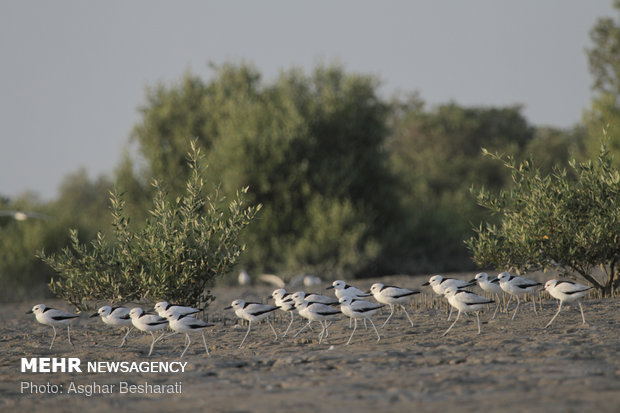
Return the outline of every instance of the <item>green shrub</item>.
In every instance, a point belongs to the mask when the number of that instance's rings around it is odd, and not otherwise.
[[[191,170],[185,189],[185,194],[171,201],[160,182],[154,179],[155,194],[150,217],[140,229],[133,231],[129,226],[129,219],[123,212],[125,203],[121,195],[116,190],[111,192],[111,207],[114,242],[109,242],[101,231],[91,243],[90,248],[80,243],[76,229],[70,231],[71,245],[57,254],[47,255],[43,252],[39,253],[40,258],[58,273],[59,279],[51,281],[49,285],[52,292],[81,309],[87,309],[93,301],[121,302],[166,300],[193,305],[202,308],[206,307],[213,298],[207,288],[214,279],[230,271],[244,249],[239,240],[240,233],[254,218],[261,206],[250,207],[244,204],[241,193],[245,193],[247,188],[237,193],[236,197],[226,202],[216,190],[214,194],[205,194],[203,176],[204,172],[200,165],[200,152],[194,140],[188,155],[188,164]]]
[[[477,234],[465,242],[478,265],[506,269],[512,268],[521,271],[555,269],[567,276],[580,275],[605,295],[611,295],[620,285],[620,172],[613,166],[612,159],[604,145],[597,160],[578,163],[574,160],[570,162],[571,173],[556,166],[551,174],[543,175],[529,160],[516,164],[513,158],[485,153],[495,159],[502,161],[512,174],[513,188],[494,195],[483,189],[477,192],[477,202],[501,217],[500,224],[481,226],[475,230]]]

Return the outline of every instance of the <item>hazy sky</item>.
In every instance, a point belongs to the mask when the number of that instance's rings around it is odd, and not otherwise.
[[[251,62],[269,83],[280,71],[302,66],[308,74],[318,63],[341,63],[347,71],[376,75],[382,82],[381,92],[387,97],[398,91],[418,91],[429,106],[454,100],[457,104],[501,106],[523,103],[525,116],[532,124],[569,127],[580,121],[582,110],[589,106],[591,81],[584,49],[590,45],[588,33],[599,16],[616,16],[609,0],[526,0],[292,1],[288,0],[234,1],[83,1],[44,1],[0,0],[0,194],[14,197],[26,191],[35,191],[44,199],[55,199],[61,180],[84,166],[92,179],[101,174],[112,174],[133,125],[138,121],[137,108],[145,102],[145,87],[162,81],[168,84],[178,81],[187,70],[206,79],[212,75],[206,63]]]

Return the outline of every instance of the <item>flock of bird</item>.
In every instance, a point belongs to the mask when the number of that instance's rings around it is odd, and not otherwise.
[[[413,328],[414,324],[405,306],[412,297],[421,291],[376,283],[367,291],[363,291],[337,279],[327,289],[334,289],[335,298],[318,294],[307,294],[302,291],[288,293],[282,288],[276,289],[271,296],[276,305],[247,302],[241,299],[234,300],[225,310],[233,309],[237,317],[248,321],[248,329],[239,346],[241,348],[248,336],[254,323],[264,320],[269,324],[277,341],[278,335],[268,316],[279,310],[290,314],[290,321],[283,335],[287,336],[296,314],[309,321],[293,336],[297,336],[316,322],[320,323],[319,344],[329,335],[328,328],[331,322],[343,314],[351,319],[353,330],[346,344],[350,344],[360,319],[371,324],[379,342],[381,336],[371,317],[387,305],[391,312],[380,328],[384,328],[393,316],[396,304],[401,307]],[[479,313],[485,306],[497,303],[492,319],[496,317],[500,304],[501,294],[506,293],[518,301],[512,316],[513,320],[521,302],[520,297],[537,292],[543,284],[502,271],[496,278],[484,273],[478,273],[472,281],[467,281],[435,275],[421,286],[431,286],[436,294],[447,299],[450,306],[449,321],[454,308],[458,311],[455,320],[443,334],[447,335],[459,319],[462,313],[476,313],[478,334],[481,333]],[[165,330],[157,338],[153,332],[168,328],[174,330],[172,334],[181,333],[185,335],[185,347],[180,357],[184,356],[191,343],[190,334],[201,334],[207,356],[209,352],[203,329],[214,325],[194,317],[201,309],[160,302],[154,305],[155,314],[146,312],[141,308],[103,306],[90,317],[100,316],[104,323],[113,327],[128,329],[119,347],[123,346],[129,333],[135,328],[152,335],[152,341],[148,355],[152,354],[155,344],[166,336]],[[586,323],[580,299],[592,288],[569,281],[552,279],[546,282],[543,289],[559,301],[558,310],[545,327],[549,327],[559,314],[564,303],[578,301],[584,325]],[[55,326],[67,326],[68,340],[72,345],[68,322],[80,316],[38,304],[27,313],[34,313],[38,322],[53,327],[54,334],[49,348],[51,351],[57,334]],[[483,291],[491,294],[496,299],[491,299],[466,290],[477,284]],[[535,300],[531,300],[536,311]],[[372,297],[376,302],[368,301]]]

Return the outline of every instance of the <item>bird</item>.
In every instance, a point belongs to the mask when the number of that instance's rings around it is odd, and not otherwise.
[[[373,327],[377,335],[377,341],[380,341],[380,336],[373,321],[370,317],[373,315],[386,305],[382,304],[376,304],[361,299],[357,299],[350,296],[344,296],[339,299],[341,312],[354,320],[354,326],[353,331],[346,344],[348,346],[357,328],[357,319],[360,318],[367,319]]]
[[[393,286],[387,286],[381,283],[376,283],[371,286],[370,291],[377,302],[389,305],[391,311],[390,314],[381,327],[383,329],[389,320],[390,320],[394,313],[394,305],[399,304],[405,313],[412,327],[414,324],[404,305],[413,295],[421,293],[420,292],[399,287]]]
[[[154,309],[160,317],[166,317],[166,315],[169,311],[173,314],[183,315],[187,315],[196,314],[202,310],[191,307],[171,304],[165,301],[155,303]]]
[[[447,288],[452,286],[458,289],[461,288],[465,288],[474,285],[475,283],[447,277],[444,277],[440,275],[434,275],[426,282],[421,285],[424,286],[431,286],[433,290],[437,295],[442,296],[444,295]]]
[[[430,285],[435,293],[440,296],[444,296],[446,289],[453,286],[458,289],[468,287],[474,285],[474,283],[452,278],[446,277],[439,275],[435,275],[430,277],[429,281],[421,285],[424,286],[428,286]],[[450,320],[452,312],[452,306],[450,306],[448,321]]]
[[[164,332],[156,339],[152,331],[157,331],[166,328],[169,323],[167,319],[158,315],[145,313],[143,309],[139,307],[135,307],[130,310],[130,316],[133,326],[142,331],[150,333],[153,341],[150,347],[150,350],[147,356],[151,356],[155,343],[163,338],[165,333]]]
[[[489,278],[488,274],[484,272],[476,274],[475,278],[470,281],[472,283],[477,283],[478,285],[483,291],[494,294],[497,300],[496,304],[496,308],[492,318],[493,319],[495,318],[499,308],[500,304],[500,297],[503,291],[499,283],[499,279],[497,277]]]
[[[273,298],[275,302],[275,305],[279,307],[282,311],[290,313],[291,316],[290,321],[282,337],[286,336],[294,320],[295,306],[292,296],[292,294],[287,293],[285,289],[279,288],[272,292],[271,298]]]
[[[305,275],[303,278],[303,283],[304,287],[308,288],[317,286],[321,284],[322,282],[321,278],[311,275]]]
[[[0,212],[0,216],[5,216],[10,217],[18,221],[25,221],[29,219],[51,220],[51,217],[45,214],[29,211],[4,210]]]
[[[186,345],[180,356],[182,358],[189,347],[191,343],[190,333],[200,333],[202,337],[205,348],[206,354],[210,356],[204,333],[204,329],[215,325],[213,324],[207,323],[192,316],[187,314],[180,314],[173,311],[167,311],[165,314],[169,322],[169,326],[173,331],[183,333],[185,334],[186,341]]]
[[[278,288],[282,288],[285,286],[285,282],[278,276],[274,274],[263,274],[259,276],[259,280],[265,283],[269,284]]]
[[[319,303],[329,305],[337,305],[340,303],[336,300],[334,298],[323,295],[312,293],[307,294],[303,291],[297,291],[291,295],[294,302],[299,299],[308,301],[312,303]]]
[[[313,293],[307,294],[303,291],[297,291],[291,295],[297,313],[301,315],[300,310],[300,306],[303,301],[306,301],[311,304],[317,303],[318,304],[323,304],[328,306],[332,306],[339,305],[339,302],[331,297]],[[297,332],[294,336],[295,337],[301,333],[305,328],[310,327],[313,320],[310,320],[302,329]],[[320,322],[322,329],[323,327],[323,322]],[[308,317],[302,316],[304,318]]]
[[[332,306],[326,304],[315,302],[310,302],[298,296],[294,298],[296,308],[301,316],[309,320],[309,322],[296,333],[294,337],[298,335],[314,321],[317,321],[321,324],[322,330],[319,335],[319,344],[321,344],[323,338],[329,335],[327,330],[328,326],[327,321],[333,320],[337,315],[341,313],[341,310]]]
[[[238,275],[238,284],[242,286],[246,286],[251,284],[251,278],[248,273],[244,270],[242,270]]]
[[[124,345],[127,337],[134,327],[130,315],[130,308],[118,306],[113,307],[105,305],[99,308],[97,312],[91,315],[90,318],[100,316],[103,322],[108,325],[115,327],[129,327],[121,342],[120,347]]]
[[[73,345],[70,336],[70,329],[69,322],[74,319],[79,317],[78,315],[69,313],[49,307],[44,304],[37,304],[26,314],[34,313],[37,321],[42,324],[52,326],[54,333],[52,341],[49,348],[51,351],[57,334],[55,326],[59,325],[67,325],[68,342]]]
[[[237,317],[247,320],[249,323],[248,329],[239,347],[240,348],[242,347],[251,329],[252,323],[260,321],[264,319],[267,321],[275,335],[275,339],[277,340],[278,336],[273,326],[267,317],[271,313],[281,307],[278,306],[273,306],[265,304],[246,302],[240,298],[232,302],[230,306],[226,307],[225,310],[233,309]]]
[[[507,272],[503,272],[498,275],[498,277],[501,289],[517,299],[517,305],[511,319],[514,319],[520,304],[520,296],[529,293],[535,292],[538,287],[542,285],[541,283],[518,276],[513,276]],[[534,312],[537,313],[536,310],[535,300],[533,299]]]
[[[372,295],[363,291],[357,288],[347,284],[344,280],[337,280],[332,283],[333,284],[325,289],[334,289],[335,294],[338,299],[342,298],[344,296],[351,296],[355,298],[359,298],[368,297]]]
[[[325,288],[328,289],[334,289],[334,293],[338,300],[344,296],[350,296],[354,298],[364,298],[372,295],[363,291],[346,283],[345,281],[341,280],[335,280],[330,287]],[[350,318],[349,328],[353,327],[352,326],[352,319]],[[366,321],[364,318],[364,325],[367,329]]]
[[[581,312],[583,325],[586,323],[582,307],[580,300],[593,287],[581,285],[570,281],[565,281],[552,279],[545,283],[544,288],[551,296],[559,300],[559,306],[557,312],[548,323],[545,328],[549,327],[551,324],[559,314],[562,308],[563,302],[572,302],[577,301]]]
[[[442,336],[446,336],[459,319],[461,312],[475,312],[476,314],[479,335],[481,332],[479,316],[479,311],[487,304],[493,303],[494,301],[487,298],[465,290],[460,290],[453,286],[446,288],[444,293],[450,305],[458,310],[457,317],[447,330],[443,334]]]

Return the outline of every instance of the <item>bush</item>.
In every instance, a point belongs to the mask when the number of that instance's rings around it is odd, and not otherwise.
[[[252,221],[261,206],[252,207],[244,205],[239,191],[234,199],[227,202],[220,197],[217,190],[211,195],[204,195],[203,169],[199,166],[200,152],[194,140],[188,155],[188,162],[191,172],[186,185],[185,194],[170,202],[160,181],[154,180],[155,193],[150,218],[140,230],[132,231],[129,226],[129,218],[122,213],[125,204],[121,195],[116,190],[111,192],[112,225],[115,242],[109,242],[101,231],[89,247],[80,243],[76,229],[70,231],[71,246],[63,249],[61,253],[50,255],[40,252],[39,257],[57,272],[60,278],[50,282],[49,287],[53,293],[83,310],[88,309],[92,301],[104,300],[108,302],[153,301],[161,299],[193,305],[202,308],[206,307],[214,297],[206,289],[215,278],[228,272],[237,261],[244,248],[239,241],[240,232]]]
[[[212,80],[205,82],[194,76],[187,76],[178,84],[170,86],[161,85],[149,93],[140,121],[132,133],[151,175],[172,177],[170,192],[175,193],[185,180],[185,170],[178,170],[184,155],[183,144],[188,132],[201,137],[199,141],[210,166],[207,177],[217,177],[224,194],[234,194],[237,188],[250,186],[247,198],[251,203],[263,205],[260,219],[244,233],[243,240],[254,247],[242,259],[243,266],[251,272],[274,272],[285,278],[303,271],[326,277],[357,275],[376,260],[386,228],[393,218],[399,202],[394,187],[396,179],[390,169],[384,145],[389,132],[386,122],[390,107],[377,94],[378,81],[370,76],[347,73],[339,66],[317,67],[309,76],[296,69],[284,72],[272,82],[262,82],[259,71],[247,65],[226,64],[215,68]]]
[[[477,199],[479,204],[500,215],[501,221],[499,225],[488,225],[477,228],[475,236],[466,241],[476,263],[481,266],[491,266],[522,271],[556,269],[568,276],[581,275],[585,280],[608,296],[620,286],[620,172],[613,167],[613,159],[603,145],[598,159],[578,163],[574,160],[570,162],[571,173],[556,166],[551,174],[542,175],[529,160],[516,165],[514,158],[485,153],[495,159],[502,161],[512,174],[513,188],[508,191],[500,191],[498,195],[491,194],[483,189],[477,192]],[[595,272],[600,268],[604,274],[604,280]]]

